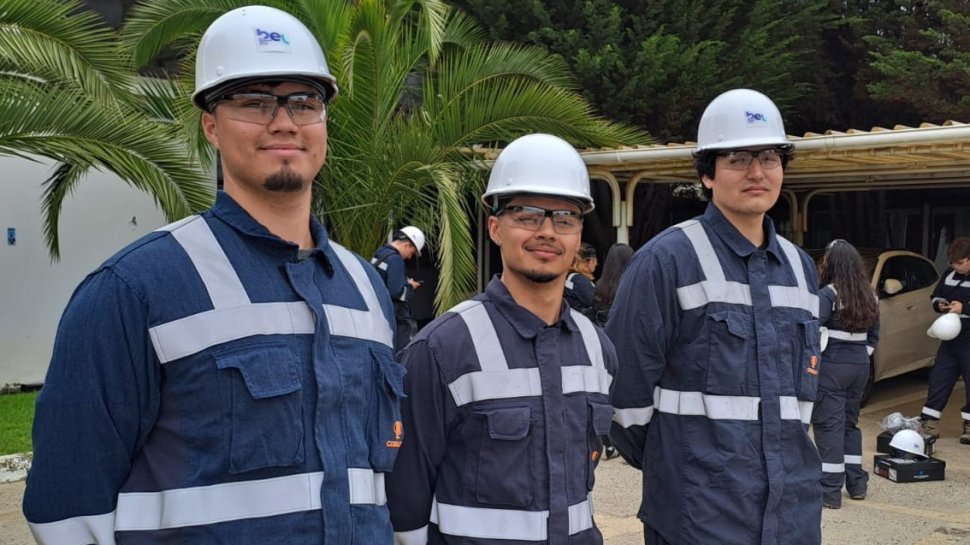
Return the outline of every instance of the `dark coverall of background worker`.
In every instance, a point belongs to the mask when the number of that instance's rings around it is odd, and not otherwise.
[[[596,250],[590,243],[582,242],[569,273],[566,278],[564,294],[566,302],[571,308],[592,317],[593,296],[595,291],[594,274],[597,264]]]
[[[425,234],[415,226],[407,226],[394,233],[390,242],[377,250],[370,261],[375,266],[386,285],[394,304],[396,324],[394,340],[394,349],[396,353],[406,346],[416,332],[417,327],[412,318],[409,301],[421,283],[407,276],[405,266],[405,261],[415,256],[420,256],[425,244]]]
[[[313,182],[324,163],[327,149],[327,103],[338,92],[317,39],[299,20],[277,9],[253,5],[223,14],[208,27],[197,50],[194,102],[201,110],[205,137],[220,153],[225,188],[211,209],[162,228],[129,245],[88,276],[73,294],[60,323],[47,378],[36,404],[33,463],[22,506],[36,541],[45,545],[83,544],[388,545],[394,542],[384,492],[384,474],[392,468],[401,434],[398,411],[404,373],[392,354],[393,307],[380,278],[368,262],[332,241],[311,212]]]
[[[704,214],[663,231],[638,250],[624,274],[605,330],[616,345],[619,365],[614,396],[613,444],[630,464],[643,470],[643,500],[639,511],[648,544],[813,545],[820,544],[821,495],[820,491],[821,461],[807,431],[816,391],[819,356],[818,293],[815,264],[808,255],[778,234],[766,213],[779,198],[785,167],[792,153],[779,111],[769,98],[753,90],[735,89],[716,97],[705,110],[700,121],[695,158],[699,177],[712,199]]]
[[[580,156],[567,142],[551,135],[531,134],[512,141],[495,160],[483,200],[491,213],[487,226],[490,238],[501,250],[503,271],[491,280],[484,293],[463,302],[424,327],[402,354],[408,395],[402,408],[406,437],[386,490],[397,545],[488,545],[545,543],[559,545],[600,545],[603,539],[593,520],[590,496],[602,444],[600,438],[609,430],[612,411],[609,395],[617,360],[613,347],[603,331],[563,301],[563,283],[581,240],[583,216],[593,208],[586,168]]]
[[[939,437],[939,420],[959,377],[963,377],[965,384],[970,383],[970,237],[960,237],[953,241],[948,250],[949,268],[945,270],[931,296],[931,303],[935,311],[942,314],[953,313],[960,316],[961,327],[958,336],[941,342],[934,365],[930,369],[927,399],[921,411],[921,418],[925,432],[934,437]],[[965,403],[961,409],[963,432],[960,438],[960,444],[970,444],[970,387],[965,387]]]
[[[862,500],[867,496],[868,474],[862,467],[862,434],[858,426],[861,403],[870,374],[870,358],[879,340],[879,302],[859,253],[849,242],[837,238],[828,245],[819,267],[819,321],[826,332],[827,342],[823,349],[818,379],[818,394],[812,415],[813,436],[822,461],[822,480],[823,508],[841,508],[843,484],[851,499]]]

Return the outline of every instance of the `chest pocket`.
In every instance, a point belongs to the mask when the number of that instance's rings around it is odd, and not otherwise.
[[[367,437],[369,449],[369,459],[371,466],[375,471],[388,472],[392,469],[403,439],[404,432],[401,421],[400,401],[404,396],[403,380],[406,370],[392,358],[389,348],[385,350],[371,349],[375,375]]]
[[[721,311],[708,314],[709,346],[706,374],[706,393],[722,395],[747,395],[748,368],[756,364],[756,343],[751,319],[744,313],[735,311]]]
[[[229,376],[230,432],[229,472],[234,474],[270,467],[293,466],[304,461],[304,436],[303,395],[299,372],[299,362],[292,350],[284,344],[260,344],[222,352],[215,355],[217,367]]]
[[[532,504],[534,500],[533,472],[531,443],[532,437],[531,409],[527,406],[482,409],[474,415],[474,421],[481,429],[481,444],[478,453],[477,471],[474,477],[474,487],[477,501],[486,504],[526,507]]]

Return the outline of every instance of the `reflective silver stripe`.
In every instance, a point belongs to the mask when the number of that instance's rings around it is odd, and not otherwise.
[[[951,271],[951,273],[944,278],[944,283],[949,286],[955,286],[970,287],[970,281],[959,281],[954,279],[955,277],[956,271]]]
[[[203,218],[196,216],[161,229],[169,230],[188,255],[210,295],[214,308],[149,328],[149,333],[160,362],[165,363],[194,354],[221,343],[257,335],[292,334],[312,334],[315,330],[315,318],[304,302],[251,303],[234,269]],[[332,305],[323,305],[331,334],[368,340],[392,346],[393,332],[381,309],[375,290],[357,257],[338,244],[331,242],[331,246],[353,281],[365,302],[367,311]]]
[[[87,545],[91,544],[102,545],[114,545],[115,513],[77,517],[46,523],[27,523],[36,542],[40,545]]]
[[[921,413],[934,418],[939,419],[941,416],[941,412],[930,408],[929,407],[923,406],[921,410]]]
[[[359,504],[382,505],[386,505],[386,497],[383,473],[375,473],[372,469],[358,468],[348,468],[348,477],[350,492],[350,504]]]
[[[848,465],[862,465],[862,455],[850,455],[846,454],[844,457],[844,463]]]
[[[574,285],[573,278],[577,273],[570,273],[567,277],[565,283],[565,288],[570,290],[574,289]]]
[[[682,230],[692,246],[705,279],[695,284],[680,287],[676,290],[679,304],[684,311],[702,307],[712,302],[717,302],[749,306],[752,304],[749,284],[727,281],[722,267],[710,240],[701,223],[696,220],[689,220],[675,226]],[[791,266],[796,279],[796,286],[768,286],[772,306],[797,308],[809,311],[813,316],[818,317],[819,297],[808,290],[804,269],[796,247],[791,243],[782,237],[776,237]]]
[[[613,421],[619,423],[623,428],[628,428],[636,425],[645,426],[651,421],[654,410],[653,405],[648,407],[626,408],[627,409],[614,408]]]
[[[844,473],[845,469],[844,464],[827,463],[823,462],[821,465],[822,472],[827,473]]]
[[[212,232],[207,222],[198,215],[195,220],[185,223],[170,232],[188,254],[210,297],[214,308],[236,307],[250,304],[250,299],[224,251]]]
[[[165,363],[194,354],[221,343],[256,335],[289,334],[312,334],[315,328],[314,319],[308,306],[304,302],[257,303],[238,307],[213,309],[150,328],[149,334],[160,362]]]
[[[961,419],[966,421],[969,420],[970,420],[970,413],[965,412],[961,411]]]
[[[114,531],[143,531],[185,527],[272,516],[321,509],[320,495],[323,479],[322,471],[268,479],[228,483],[208,486],[174,489],[155,492],[121,493],[118,497]],[[351,504],[385,505],[386,501],[384,493],[384,475],[367,469],[351,468],[347,470]]]
[[[543,541],[548,538],[547,523],[549,511],[532,511],[470,507],[438,503],[435,497],[431,513],[431,522],[437,524],[441,533],[449,535],[486,539],[499,539],[529,541]],[[568,507],[569,534],[573,535],[593,527],[593,513],[591,500],[588,498],[582,502]]]
[[[537,396],[542,396],[539,368],[523,368],[494,372],[487,372],[481,371],[464,374],[448,385],[450,391],[457,406],[488,399],[498,399]]]
[[[365,302],[366,310],[360,310],[332,305],[322,305],[327,316],[331,334],[337,336],[344,336],[368,340],[384,344],[388,347],[393,346],[393,332],[392,325],[385,317],[373,286],[363,267],[360,259],[341,245],[331,241],[330,246],[353,280]]]
[[[843,330],[829,329],[829,337],[833,339],[837,339],[845,341],[866,341],[868,337],[866,332],[858,333],[851,333]]]
[[[385,271],[389,268],[387,262],[383,261],[382,261],[378,263],[378,259],[376,258],[372,258],[371,260],[371,264],[373,264],[380,270]]]
[[[874,353],[875,347],[871,346],[867,346],[867,352],[870,356]]]
[[[736,420],[755,421],[759,419],[759,408],[761,401],[760,397],[740,396],[726,396],[706,394],[699,392],[669,390],[657,387],[654,393],[654,408],[660,412],[683,416],[704,416],[713,420]],[[797,420],[806,424],[810,422],[813,403],[799,400],[793,396],[779,396],[780,416],[782,420]],[[617,414],[621,411],[629,411],[629,409],[617,409]]]
[[[448,385],[456,405],[460,406],[481,400],[537,396],[542,396],[541,378],[538,368],[510,369],[497,333],[485,307],[481,301],[468,300],[450,309],[449,313],[457,314],[464,322],[469,332],[481,370],[464,374]],[[600,340],[594,325],[583,315],[571,310],[573,318],[579,328],[591,365],[562,366],[561,371],[562,390],[564,394],[586,392],[608,394],[612,379],[605,367]]]
[[[322,471],[263,480],[238,482],[199,487],[166,490],[158,492],[124,493],[118,495],[116,531],[138,530],[153,530],[210,524],[312,510],[321,509],[320,489],[323,481]]]
[[[415,530],[404,532],[394,532],[394,545],[426,545],[428,540],[428,525]]]

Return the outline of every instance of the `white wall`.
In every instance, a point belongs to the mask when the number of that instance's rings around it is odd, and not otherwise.
[[[51,174],[54,163],[42,158],[40,163],[10,157],[0,157],[0,295],[0,385],[42,383],[48,365],[57,324],[69,298],[80,281],[103,261],[132,241],[167,223],[150,196],[130,187],[113,175],[94,171],[79,183],[74,194],[65,199],[60,221],[60,261],[52,264],[43,239],[41,198],[43,181]],[[16,245],[7,245],[7,228],[16,228]]]

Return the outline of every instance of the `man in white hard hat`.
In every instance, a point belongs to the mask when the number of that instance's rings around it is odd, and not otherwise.
[[[194,103],[202,109],[204,135],[220,153],[225,188],[210,210],[162,228],[110,258],[80,285],[63,315],[44,389],[38,398],[34,432],[34,464],[27,483],[23,508],[35,537],[40,544],[300,544],[391,544],[393,537],[385,502],[383,475],[392,468],[402,435],[399,412],[403,370],[392,357],[392,304],[373,266],[332,241],[311,212],[311,186],[327,155],[327,106],[338,91],[318,42],[303,23],[278,9],[251,5],[228,12],[211,23],[198,48]]]
[[[948,250],[949,268],[944,271],[930,299],[935,311],[942,314],[953,314],[959,317],[960,326],[937,337],[947,337],[941,343],[933,366],[930,371],[927,399],[921,411],[921,418],[925,432],[932,437],[939,438],[939,423],[942,413],[952,393],[958,378],[962,376],[965,383],[970,382],[970,237],[960,237],[953,241]],[[970,444],[970,388],[965,388],[965,403],[960,410],[963,424],[960,444]]]
[[[495,160],[483,200],[490,211],[488,234],[501,251],[503,271],[488,284],[485,293],[463,302],[425,327],[402,353],[408,393],[402,408],[406,437],[386,491],[397,543],[485,545],[532,543],[600,545],[603,539],[593,522],[590,497],[603,434],[609,429],[611,410],[609,395],[616,363],[613,347],[602,331],[563,301],[564,282],[580,243],[584,215],[593,209],[586,167],[578,153],[566,142],[551,135],[533,134],[512,141]]]
[[[421,286],[420,282],[407,276],[405,261],[421,254],[425,244],[425,234],[416,226],[406,226],[393,233],[390,242],[377,250],[370,261],[377,269],[394,303],[396,324],[394,340],[394,349],[396,353],[406,346],[416,331],[416,326],[412,317],[409,303],[414,293]]]
[[[696,162],[699,179],[711,197],[705,214],[665,230],[639,249],[625,271],[606,328],[619,357],[612,442],[628,462],[644,472],[643,501],[639,512],[647,544],[814,545],[820,544],[821,461],[807,431],[816,390],[819,361],[819,303],[815,264],[804,252],[777,234],[767,212],[779,198],[785,168],[792,154],[779,111],[768,97],[750,89],[734,89],[715,98],[703,112],[698,131]]]

